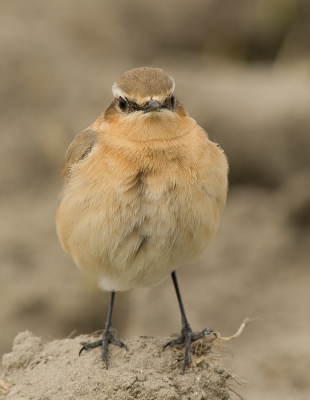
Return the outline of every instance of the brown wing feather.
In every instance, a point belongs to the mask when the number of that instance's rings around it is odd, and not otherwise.
[[[89,154],[96,142],[97,137],[97,133],[92,129],[88,128],[77,135],[71,143],[68,148],[65,155],[65,162],[62,170],[62,174],[63,178],[67,178],[69,174],[71,166],[79,161],[83,159]]]

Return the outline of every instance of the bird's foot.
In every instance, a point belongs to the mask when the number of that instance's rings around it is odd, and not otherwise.
[[[125,348],[127,351],[128,349],[125,343],[118,339],[116,339],[110,329],[106,330],[105,328],[104,330],[102,339],[95,341],[96,342],[85,343],[80,350],[79,355],[85,350],[87,350],[102,346],[102,358],[105,363],[107,370],[108,368],[108,345],[110,344]]]
[[[183,366],[182,371],[184,373],[186,369],[190,362],[190,357],[191,343],[208,335],[213,332],[213,330],[208,328],[203,329],[202,331],[198,333],[194,333],[191,328],[189,324],[185,324],[182,328],[180,337],[176,339],[170,341],[164,345],[163,350],[165,350],[167,346],[172,346],[180,344],[185,343],[185,353]]]

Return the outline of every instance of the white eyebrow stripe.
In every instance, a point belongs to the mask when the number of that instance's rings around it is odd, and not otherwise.
[[[171,79],[172,83],[171,95],[174,91],[175,87],[175,83],[174,79],[170,76],[168,77]]]
[[[125,99],[127,98],[133,101],[135,101],[138,99],[134,99],[129,96],[125,92],[120,89],[117,83],[118,82],[114,82],[112,86],[112,92],[115,98],[117,99],[120,97],[124,98]],[[169,94],[173,94],[175,86],[175,83],[173,78],[169,76],[169,77],[171,80],[172,86],[170,92],[171,93],[167,93],[163,96],[157,95],[159,96],[153,96],[152,98],[158,101],[163,101]],[[145,102],[149,101],[151,97],[147,96],[147,97],[139,99],[139,102]]]
[[[116,82],[114,82],[114,84],[112,86],[112,92],[115,98],[119,98],[120,97],[125,98],[127,97],[125,93],[121,90]]]

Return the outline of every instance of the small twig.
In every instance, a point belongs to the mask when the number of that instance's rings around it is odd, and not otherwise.
[[[103,331],[103,329],[99,329],[101,330],[97,330],[91,333],[84,334],[84,336],[92,337],[94,336],[98,336],[102,335]],[[114,334],[114,329],[113,332]]]
[[[76,333],[77,331],[75,328],[67,337],[67,339],[71,339]]]
[[[244,398],[242,396],[229,386],[227,386],[230,391],[231,391],[242,400],[244,400]]]
[[[221,341],[229,341],[234,339],[240,336],[243,331],[248,324],[258,319],[256,318],[252,319],[248,318],[245,318],[238,330],[234,335],[226,337],[221,337],[219,333],[217,334],[220,336],[218,336]]]

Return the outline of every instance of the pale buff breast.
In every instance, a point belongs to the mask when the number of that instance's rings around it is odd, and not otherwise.
[[[198,127],[187,135],[174,141],[145,143],[129,142],[119,147],[114,137],[110,142],[106,136],[104,145],[95,147],[89,157],[74,166],[57,214],[57,228],[61,243],[80,268],[97,274],[100,279],[100,286],[107,290],[127,290],[136,286],[149,286],[161,282],[165,277],[179,266],[199,256],[213,238],[217,229],[221,211],[225,203],[227,187],[227,162],[222,152],[216,145],[209,141],[205,133]]]

